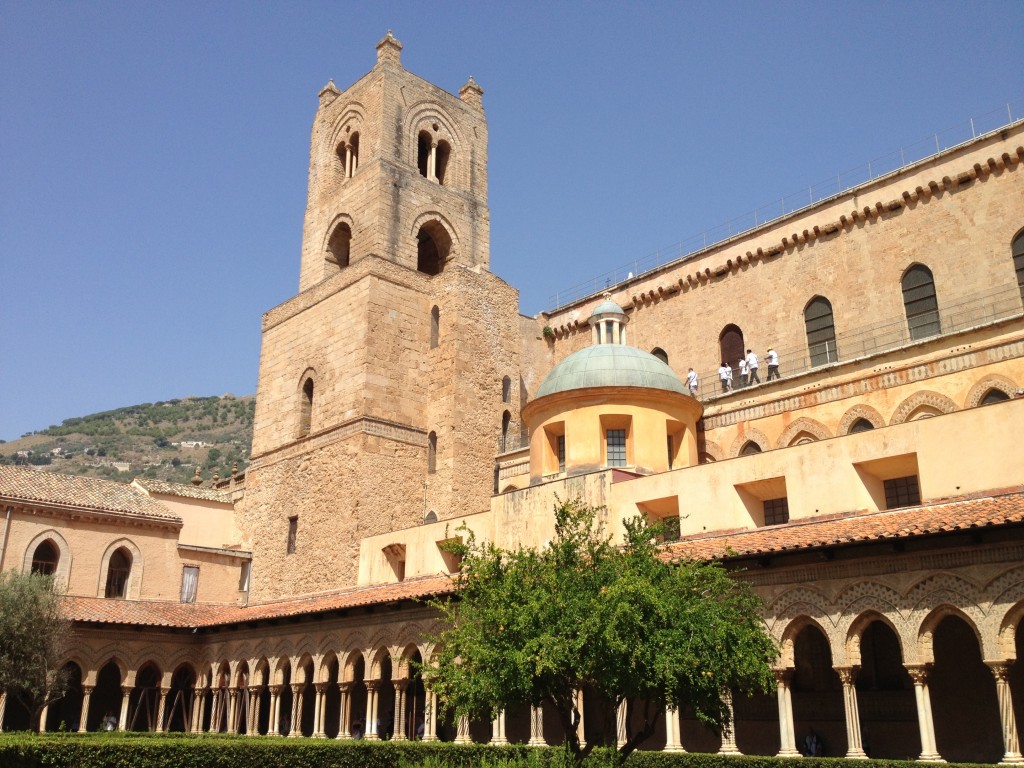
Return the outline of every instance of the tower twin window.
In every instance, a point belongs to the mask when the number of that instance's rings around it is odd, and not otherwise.
[[[417,145],[417,165],[420,175],[441,185],[445,185],[447,177],[451,154],[451,146],[446,140],[437,140],[427,131],[422,131],[418,134]],[[438,130],[438,126],[434,125],[434,131]]]

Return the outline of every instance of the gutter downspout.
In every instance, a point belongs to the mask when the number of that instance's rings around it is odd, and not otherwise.
[[[6,517],[2,539],[0,539],[0,572],[3,572],[3,565],[5,557],[6,549],[13,510],[13,506],[9,505],[6,508]]]

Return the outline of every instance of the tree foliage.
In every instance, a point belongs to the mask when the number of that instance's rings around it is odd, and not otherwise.
[[[25,574],[9,571],[0,573],[0,689],[19,700],[32,715],[32,727],[37,728],[40,713],[46,704],[60,698],[64,693],[67,681],[59,665],[65,656],[70,632],[70,624],[62,615],[59,592],[52,577],[34,573]]]
[[[598,511],[575,500],[555,506],[555,538],[542,550],[520,548],[510,551],[477,541],[469,531],[465,544],[453,544],[463,558],[456,599],[436,602],[446,627],[438,637],[437,667],[426,671],[443,707],[457,716],[493,718],[500,710],[526,704],[550,706],[557,712],[566,734],[568,750],[577,758],[584,757],[594,745],[581,749],[576,732],[580,717],[575,691],[586,687],[613,704],[626,706],[627,740],[619,751],[623,757],[652,735],[667,706],[692,709],[698,719],[716,729],[728,724],[729,712],[722,692],[744,695],[772,690],[771,664],[777,656],[777,647],[764,629],[759,600],[745,584],[732,578],[720,564],[686,560],[672,564],[658,556],[657,530],[640,517],[627,522],[624,546],[616,548],[597,522]]]

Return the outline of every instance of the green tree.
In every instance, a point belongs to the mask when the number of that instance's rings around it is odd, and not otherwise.
[[[45,705],[62,697],[66,689],[67,679],[60,666],[69,642],[70,624],[63,616],[61,609],[61,596],[52,577],[34,573],[25,574],[10,571],[0,573],[0,688],[21,702],[30,713],[32,729],[38,731],[40,714]]]
[[[440,647],[436,667],[424,669],[445,710],[454,715],[493,718],[499,710],[525,704],[550,706],[557,713],[566,734],[566,748],[576,761],[585,757],[594,745],[582,749],[576,732],[580,718],[575,691],[587,687],[613,704],[604,732],[614,733],[614,710],[626,706],[627,739],[618,754],[622,759],[653,733],[667,706],[693,709],[698,719],[716,730],[728,724],[730,715],[722,692],[744,695],[772,690],[771,665],[778,651],[763,624],[760,601],[745,583],[733,579],[720,564],[687,560],[671,564],[660,558],[656,542],[661,532],[639,517],[627,522],[624,546],[616,548],[597,521],[599,511],[573,500],[555,507],[555,538],[542,550],[520,548],[510,551],[477,542],[470,531],[466,542],[451,545],[452,552],[463,558],[454,599],[435,601],[446,627],[435,639]]]

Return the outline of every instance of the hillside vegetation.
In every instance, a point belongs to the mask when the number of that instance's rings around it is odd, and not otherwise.
[[[229,476],[235,463],[241,472],[247,466],[251,445],[255,397],[226,395],[221,397],[191,397],[155,403],[146,403],[64,420],[60,425],[26,434],[20,439],[0,444],[0,464],[36,465],[43,469],[72,474],[96,476],[127,481],[135,477],[147,477],[179,482],[189,482],[198,466],[205,481],[217,473],[222,477]]]

